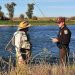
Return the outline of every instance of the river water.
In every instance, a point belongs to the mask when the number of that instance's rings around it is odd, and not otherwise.
[[[59,51],[59,50],[56,45],[56,44],[52,42],[50,38],[58,36],[57,35],[58,31],[58,27],[56,26],[32,26],[31,28],[30,26],[28,33],[30,36],[30,40],[32,44],[32,55],[35,56],[40,54],[41,56],[42,52],[45,52],[50,53],[54,56],[58,55]],[[13,35],[13,34],[17,29],[17,27],[11,27],[5,26],[7,27],[0,27],[0,56],[5,57],[9,56],[10,55],[12,54],[10,52],[5,50],[5,47]],[[70,25],[68,26],[72,33],[72,35],[70,45],[70,52],[74,52],[75,50],[75,25]]]

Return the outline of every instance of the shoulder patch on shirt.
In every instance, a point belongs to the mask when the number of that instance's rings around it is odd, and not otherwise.
[[[68,31],[66,30],[64,30],[64,34],[68,34]]]

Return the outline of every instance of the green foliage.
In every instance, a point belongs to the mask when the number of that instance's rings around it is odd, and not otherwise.
[[[28,11],[26,13],[27,16],[30,20],[32,17],[34,8],[34,4],[32,3],[33,4],[28,4]]]
[[[5,14],[1,11],[2,7],[0,5],[0,19],[2,19],[4,15]]]
[[[2,8],[0,5],[0,12]]]
[[[0,17],[3,17],[4,15],[4,14],[1,10],[0,12]]]
[[[35,16],[32,17],[33,20],[37,20],[37,17]]]
[[[24,20],[24,14],[21,14],[19,18],[22,20]]]
[[[14,15],[14,7],[17,5],[13,2],[10,3],[12,4],[7,3],[6,5],[5,3],[5,6],[7,9],[9,13],[9,18],[12,19]]]

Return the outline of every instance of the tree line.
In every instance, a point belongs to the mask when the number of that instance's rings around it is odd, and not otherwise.
[[[5,4],[5,8],[6,8],[8,12],[8,17],[9,15],[8,19],[4,14],[4,12],[2,12],[2,7],[0,5],[0,20],[13,20],[15,8],[17,5],[15,2],[10,2],[12,3],[7,3]],[[34,5],[36,4],[32,3],[31,4],[27,4],[28,7],[26,12],[25,13],[27,16],[27,18],[37,20],[37,17],[35,16],[33,16]],[[24,19],[24,17],[25,19],[24,14],[20,14],[19,18],[22,19]],[[68,19],[72,20],[75,20],[75,16],[73,16]]]
[[[17,4],[13,2],[5,4],[5,8],[7,9],[8,13],[9,19],[12,20],[14,16],[15,6],[16,8]],[[28,8],[25,14],[27,15],[27,18],[31,19],[33,16],[34,4],[35,3],[30,3],[32,4],[27,4]],[[0,8],[0,19],[5,19],[6,18],[4,14],[5,13],[1,11],[2,9],[1,5]],[[24,14],[22,14],[21,13],[20,18],[24,18]]]

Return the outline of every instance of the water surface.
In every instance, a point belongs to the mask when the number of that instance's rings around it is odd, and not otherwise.
[[[58,55],[59,51],[59,50],[56,45],[56,44],[52,42],[50,38],[58,36],[57,35],[58,31],[58,27],[56,26],[32,26],[31,28],[30,26],[28,33],[30,36],[30,40],[32,44],[32,55],[35,56],[35,55],[40,53],[41,52],[45,51],[46,50],[49,52],[47,53],[51,52],[53,56]],[[17,29],[17,27],[0,27],[0,56],[6,57],[10,55],[11,53],[5,50],[5,47],[13,35],[13,34]],[[72,35],[70,45],[70,50],[71,52],[75,51],[75,25],[71,25],[69,26],[68,26],[72,33]]]

